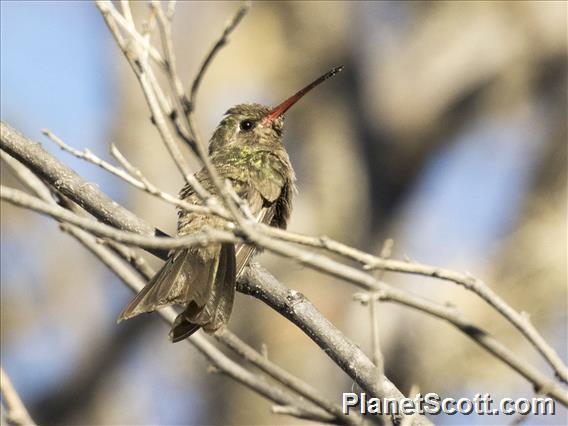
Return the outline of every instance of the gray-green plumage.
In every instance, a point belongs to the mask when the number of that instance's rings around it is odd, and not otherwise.
[[[341,71],[342,67],[337,67],[323,75],[272,109],[258,104],[242,104],[229,109],[210,140],[209,153],[212,163],[223,180],[229,179],[238,195],[247,202],[258,222],[285,229],[290,215],[295,177],[287,152],[282,144],[283,116],[286,111],[314,87]],[[236,279],[255,252],[254,247],[243,244],[234,245],[217,243],[206,246],[175,250],[160,271],[125,308],[119,317],[119,321],[172,304],[180,305],[185,310],[177,316],[169,337],[175,342],[184,339],[200,328],[208,332],[214,332],[227,323],[233,307]],[[219,218],[180,210],[178,217],[178,235],[187,235],[199,231],[205,227],[224,228],[227,222]],[[201,170],[195,176],[206,190],[216,196],[217,192],[206,171]],[[201,204],[201,200],[187,184],[181,191],[180,197],[189,203]]]
[[[290,214],[295,177],[287,152],[282,144],[283,118],[279,116],[272,120],[264,120],[271,108],[256,104],[242,104],[229,109],[213,135],[208,149],[211,161],[222,180],[230,179],[237,194],[247,202],[257,221],[285,229]],[[233,306],[236,278],[254,253],[254,247],[242,244],[213,244],[209,246],[175,250],[162,268],[143,290],[126,306],[118,320],[122,320],[172,304],[180,305],[185,309],[177,318],[169,334],[174,342],[186,338],[201,327],[209,333],[217,330],[228,321]],[[220,228],[225,227],[225,221],[217,217],[180,211],[178,217],[178,235],[187,235],[198,231],[206,226]],[[206,190],[213,194],[217,192],[206,171],[201,169],[195,176]],[[181,198],[190,203],[201,204],[201,200],[187,183],[179,194]]]

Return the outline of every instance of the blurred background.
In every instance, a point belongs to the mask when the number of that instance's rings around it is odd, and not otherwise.
[[[289,230],[326,235],[376,254],[387,237],[395,240],[395,256],[469,272],[483,279],[518,311],[526,311],[547,341],[567,360],[566,137],[567,6],[565,2],[510,2],[268,2],[256,3],[205,76],[196,111],[201,135],[207,139],[227,108],[244,101],[274,105],[334,65],[345,64],[345,71],[309,95],[288,113],[285,140],[298,176],[299,192]],[[1,204],[1,363],[39,424],[297,424],[298,420],[270,415],[270,403],[224,377],[207,373],[207,362],[190,346],[169,344],[166,327],[155,314],[116,325],[115,319],[132,294],[101,264],[47,218]],[[108,194],[156,226],[173,234],[177,217],[174,209],[94,167],[64,154],[41,136],[40,129],[47,128],[77,148],[88,148],[107,160],[109,144],[115,142],[154,184],[175,194],[183,183],[161,143],[137,83],[94,5],[87,2],[0,2],[1,10],[1,118],[45,147]],[[380,327],[387,374],[404,393],[415,383],[421,391],[460,398],[488,392],[495,398],[533,397],[531,385],[447,324],[399,306],[381,304]],[[352,382],[301,331],[253,298],[238,294],[230,328],[256,348],[266,342],[270,359],[318,387],[329,398],[339,402],[341,392],[352,390]],[[281,281],[305,294],[334,323],[370,355],[369,310],[351,300],[355,287],[265,253],[259,260]],[[232,2],[179,2],[173,26],[180,75],[189,85],[204,55],[239,5]],[[552,376],[550,369],[509,324],[467,291],[443,282],[387,273],[386,281],[442,302],[450,301],[523,357]],[[446,416],[433,419],[438,424],[508,424],[511,418]],[[567,424],[566,410],[559,406],[556,417],[529,417],[527,424]],[[146,4],[138,1],[132,8],[138,23],[147,16]],[[19,186],[3,164],[2,184]],[[159,260],[146,256],[156,268]]]

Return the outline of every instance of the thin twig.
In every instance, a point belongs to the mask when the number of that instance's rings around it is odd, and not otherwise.
[[[168,20],[172,21],[175,13],[176,1],[177,0],[169,0],[168,2],[166,15],[167,15]]]
[[[379,319],[378,310],[378,302],[377,298],[373,298],[369,303],[372,329],[372,335],[373,361],[384,375],[384,359],[380,347]],[[393,245],[394,243],[392,239],[386,239],[380,253],[380,258],[388,258],[392,255]],[[378,280],[382,279],[383,273],[382,271],[377,277]]]
[[[268,360],[265,352],[259,353],[249,346],[228,329],[224,328],[215,333],[215,338],[246,360],[252,363],[266,373],[291,390],[332,414],[338,419],[343,419],[339,423],[351,425],[361,424],[362,420],[358,415],[345,416],[340,407],[320,396],[318,391],[305,382],[297,378],[279,366]],[[154,275],[155,271],[141,259],[141,261],[133,261],[132,257],[136,257],[136,253],[130,249],[115,243],[111,242],[109,243],[114,248],[121,257],[129,263],[147,280],[151,279]],[[62,230],[69,232],[70,227],[67,225],[62,225]],[[122,277],[123,281],[127,281],[131,278],[126,277]],[[112,269],[114,265],[107,265]]]
[[[196,97],[202,80],[209,66],[214,58],[218,53],[229,41],[229,37],[239,24],[251,7],[247,2],[240,7],[230,21],[226,25],[221,36],[213,45],[210,49],[192,83],[190,93],[189,102],[187,106],[187,113],[191,113],[195,107]]]
[[[281,405],[275,405],[271,407],[271,412],[274,414],[291,416],[300,419],[315,421],[321,420],[321,418],[314,417],[313,414],[306,410],[297,406]],[[327,420],[328,423],[333,423],[335,422]]]
[[[98,236],[111,239],[118,242],[143,248],[170,250],[176,248],[185,248],[198,245],[206,246],[216,242],[229,243],[236,243],[241,241],[231,232],[208,228],[200,232],[176,238],[166,237],[161,238],[144,236],[130,232],[122,231],[89,218],[79,216],[67,210],[56,205],[51,205],[16,189],[0,186],[0,198],[17,206],[30,209],[50,216],[56,219],[79,227],[93,233]]]
[[[144,37],[134,37],[130,40],[131,44],[127,46],[118,29],[115,20],[118,13],[111,2],[99,0],[97,4],[102,13],[109,28],[114,35],[117,43],[125,55],[138,79],[150,109],[153,115],[153,121],[159,131],[161,136],[175,163],[187,182],[208,207],[216,206],[218,202],[215,197],[211,197],[203,188],[194,176],[188,173],[187,163],[174,140],[166,124],[164,113],[169,117],[176,130],[178,136],[191,147],[196,155],[201,161],[219,195],[220,200],[228,209],[233,219],[242,226],[244,219],[212,164],[198,137],[193,124],[193,117],[191,113],[182,115],[186,122],[187,128],[180,122],[180,114],[176,114],[175,111],[164,111],[165,102],[158,102],[163,94],[156,87],[152,69],[146,61],[138,53],[144,46],[137,46]],[[184,103],[184,94],[180,93],[179,86],[175,83],[178,79],[176,70],[169,23],[164,17],[162,9],[155,7],[161,29],[162,41],[169,61],[166,71],[172,86],[173,95],[178,103]],[[137,30],[130,24],[130,31]]]
[[[2,123],[2,148],[8,150],[27,166],[31,167],[51,185],[57,188],[79,188],[76,192],[65,191],[81,205],[87,205],[91,206],[89,210],[96,218],[107,218],[108,211],[116,208],[117,214],[112,216],[120,229],[140,229],[139,233],[146,236],[154,235],[155,231],[141,219],[135,216],[134,222],[127,221],[121,225],[115,218],[128,217],[132,214],[117,203],[110,201],[106,203],[96,187],[92,187],[93,193],[80,189],[90,187],[78,176],[40,148],[38,144],[20,135],[8,126]],[[369,394],[373,394],[373,387],[376,382],[372,377],[372,364],[356,345],[336,346],[346,339],[340,332],[326,329],[314,328],[315,324],[311,322],[314,318],[322,318],[320,313],[312,312],[309,317],[299,317],[294,319],[295,323],[307,332],[308,336],[323,345],[325,352],[347,372],[363,388],[369,389]],[[284,306],[288,301],[288,295],[286,291],[272,293],[270,281],[264,272],[264,278],[256,279],[254,289],[249,293],[264,301],[283,314],[292,312],[286,308],[283,312],[279,310],[279,306]],[[390,382],[385,389],[389,397],[403,397]],[[167,251],[154,252],[165,260]],[[62,187],[56,183],[66,178],[67,185]],[[92,205],[86,202],[92,199],[101,201]],[[319,333],[325,333],[324,337]],[[333,339],[328,341],[327,337]]]
[[[229,36],[233,32],[249,10],[250,6],[247,2],[240,7],[225,28],[221,36],[213,46],[206,57],[192,84],[189,100],[178,84],[179,80],[174,64],[174,55],[171,37],[171,30],[168,34],[169,22],[162,20],[164,29],[162,36],[162,41],[168,54],[172,61],[168,70],[170,84],[173,88],[174,95],[179,106],[180,104],[186,113],[182,115],[185,121],[185,126],[181,124],[180,114],[168,114],[179,136],[193,151],[202,163],[221,200],[230,212],[234,220],[242,226],[244,218],[237,206],[245,203],[236,195],[237,202],[235,204],[235,197],[231,196],[230,190],[225,183],[219,176],[208,155],[201,140],[194,121],[195,102],[200,83],[209,65],[220,49],[228,43]]]
[[[134,22],[130,7],[129,0],[120,0],[121,10],[122,8],[122,13],[128,23],[129,22],[133,27],[134,23]]]
[[[373,263],[369,265],[371,269],[382,269],[387,271],[402,272],[427,276],[453,282],[476,294],[498,312],[521,332],[533,346],[545,359],[553,369],[557,377],[564,382],[568,384],[568,369],[557,353],[545,340],[532,324],[527,315],[516,311],[509,305],[486,284],[480,279],[453,271],[447,269],[414,263],[407,263],[393,260],[375,259]]]
[[[230,217],[220,204],[213,204],[209,206],[210,207],[196,204],[191,204],[159,189],[145,177],[139,169],[133,166],[113,143],[111,146],[111,153],[116,160],[126,169],[131,176],[135,176],[142,186],[142,189],[152,195],[162,199],[167,202],[179,208],[188,212],[198,213],[207,215],[215,215],[228,220],[231,218]]]
[[[34,174],[26,167],[18,161],[11,157],[3,151],[0,151],[0,157],[11,169],[21,182],[24,185],[30,189],[42,200],[50,204],[57,205],[48,187]],[[105,242],[108,246],[131,264],[144,278],[148,280],[153,277],[154,272],[142,256],[139,255],[135,250],[115,242],[106,240]],[[63,196],[59,195],[63,199],[60,201],[67,200],[69,204],[73,203]]]
[[[25,426],[35,425],[35,424],[9,378],[2,367],[0,367],[0,387],[2,398],[6,411],[6,419],[10,425]]]
[[[156,229],[128,210],[118,204],[103,193],[93,184],[85,181],[72,170],[42,148],[40,143],[30,140],[22,135],[3,121],[0,125],[0,148],[23,164],[39,178],[52,188],[76,203],[88,212],[94,215],[102,222],[124,230],[144,235],[165,235]],[[152,253],[158,256],[166,258],[167,254],[158,250]]]
[[[408,398],[413,399],[415,399],[418,393],[419,393],[419,389],[418,385],[414,384],[413,383],[408,394]],[[401,421],[399,426],[411,426],[416,414],[414,414],[406,417]]]
[[[541,354],[553,368],[558,378],[564,382],[568,382],[568,369],[555,350],[545,341],[532,324],[527,315],[520,314],[512,308],[481,280],[470,276],[445,269],[418,264],[378,258],[324,237],[319,238],[303,236],[297,234],[293,235],[279,230],[268,230],[273,235],[278,235],[289,241],[314,247],[324,248],[330,251],[349,257],[362,263],[369,269],[378,269],[396,272],[403,272],[433,277],[456,283],[475,293],[500,313],[524,335]],[[233,216],[239,214],[232,209]]]
[[[42,133],[61,148],[64,151],[80,159],[87,161],[124,180],[128,183],[140,189],[145,190],[143,184],[129,173],[103,160],[86,148],[82,151],[76,149],[69,145],[48,129],[42,129]]]
[[[167,238],[146,237],[126,232],[120,231],[87,218],[78,216],[58,206],[52,206],[20,191],[0,186],[0,194],[1,198],[14,204],[41,212],[95,233],[100,236],[111,238],[117,241],[142,247],[165,248],[173,248],[186,247],[197,244],[204,245],[209,245],[213,242],[230,242],[234,243],[239,241],[231,232],[212,229],[206,229],[201,232],[175,239]],[[353,377],[359,379],[366,376],[359,371],[353,370]],[[357,365],[350,359],[345,362],[349,364],[349,371]],[[379,389],[373,384],[371,388],[376,393]],[[287,301],[289,296],[284,296]],[[337,336],[333,338],[337,342]],[[349,350],[355,350],[351,346]],[[391,391],[385,390],[386,394]]]
[[[171,23],[171,19],[167,17],[162,8],[161,4],[156,0],[152,0],[150,6],[157,16],[158,25],[161,35],[162,47],[166,60],[166,72],[172,93],[174,94],[174,98],[179,101],[176,109],[179,115],[185,115],[185,106],[188,101],[180,79],[177,73],[176,59],[174,51],[173,42]]]
[[[153,76],[153,72],[147,61],[142,58],[137,49],[138,44],[132,43],[127,45],[121,34],[117,24],[120,15],[110,1],[97,0],[96,3],[117,43],[128,61],[137,78],[149,108],[152,114],[152,118],[155,125],[174,162],[187,183],[192,187],[202,200],[207,200],[211,198],[190,171],[188,163],[182,154],[171,133],[167,125],[167,121],[160,105],[156,92],[149,76]],[[133,29],[134,33],[140,37],[134,37],[129,41],[137,41],[143,48],[144,44],[144,39]]]
[[[484,330],[480,328],[453,307],[443,305],[421,298],[409,297],[398,289],[392,287],[383,289],[378,296],[383,302],[392,302],[413,308],[448,322],[457,328],[494,356],[499,359],[534,385],[536,392],[548,395],[568,407],[568,394],[560,384],[549,378],[527,362],[521,359],[513,352]],[[357,300],[365,300],[368,294],[364,293],[356,295]]]
[[[229,330],[224,328],[214,334],[217,339],[246,360],[250,362],[290,389],[334,415],[341,423],[350,424],[359,424],[362,420],[359,416],[355,415],[346,416],[340,407],[322,397],[319,391],[270,361],[264,356],[249,346]]]
[[[373,362],[377,368],[379,377],[383,378],[385,370],[384,363],[384,358],[381,351],[380,338],[379,315],[379,302],[378,298],[372,296],[376,293],[372,293],[369,303],[369,307],[371,330],[372,356]],[[392,253],[393,241],[392,239],[387,239],[384,243],[380,254],[381,258],[386,258],[390,257]],[[382,278],[382,274],[376,278],[381,279]],[[389,420],[384,415],[386,423]]]
[[[116,29],[118,32],[118,27],[123,29],[134,39],[138,42],[144,45],[145,44],[145,40],[141,34],[137,31],[133,23],[133,20],[126,18],[118,12],[114,6],[110,7],[103,5],[103,9],[99,8],[103,14],[110,14],[115,21],[118,25]],[[148,51],[151,58],[161,67],[165,69],[166,68],[166,64],[160,53],[153,47],[149,46]],[[99,6],[99,1],[97,1],[97,6]],[[128,4],[128,2],[122,2],[124,3]],[[101,3],[106,3],[106,1]],[[128,6],[128,11],[130,10]]]
[[[140,254],[134,249],[113,241],[107,240],[100,241],[100,243],[108,246],[115,252],[132,266],[141,276],[143,278],[148,281],[153,278],[156,272]]]
[[[146,61],[149,55],[149,51],[151,46],[151,39],[154,29],[156,25],[156,15],[154,10],[150,9],[148,18],[142,23],[142,35],[145,43],[144,48],[142,54],[143,59]]]
[[[44,201],[51,203],[56,203],[48,187],[32,172],[20,162],[3,151],[0,151],[0,159],[7,164],[21,183],[28,188]]]
[[[112,4],[107,1],[98,1],[97,3],[111,31],[115,35],[115,39],[124,53],[140,83],[141,87],[153,116],[154,123],[158,129],[162,138],[174,161],[186,181],[209,208],[217,209],[219,204],[216,198],[211,196],[202,186],[193,175],[189,174],[187,163],[174,140],[166,124],[163,109],[167,102],[158,100],[164,95],[155,84],[156,81],[151,68],[146,61],[141,58],[136,49],[127,49],[123,39],[122,40],[110,13],[105,13],[106,8],[117,13]],[[192,119],[191,114],[187,115],[183,114],[186,120],[189,131],[182,125],[179,119],[179,114],[168,110],[166,112],[176,129],[178,136],[192,147],[198,158],[202,161],[203,165],[220,196],[220,198],[229,210],[233,218],[238,222],[242,221],[241,215],[230,196],[198,139],[192,125]],[[170,63],[166,70],[171,82],[177,79],[174,63]],[[133,38],[131,47],[135,47],[135,42],[140,42],[138,38]],[[168,49],[168,54],[173,61],[173,50]],[[157,14],[162,17],[161,10],[156,9]],[[167,38],[169,34],[163,31],[163,36]],[[172,45],[165,40],[166,47]],[[173,93],[174,98],[178,98],[177,93]],[[159,21],[168,24],[164,20]]]
[[[238,17],[232,29],[230,24],[205,60],[194,82],[195,90],[191,90],[186,127],[181,124],[179,116],[171,113],[170,103],[161,89],[147,59],[151,47],[146,33],[142,35],[137,31],[128,11],[124,9],[125,17],[121,16],[111,2],[97,2],[110,29],[137,76],[151,111],[154,122],[174,161],[188,183],[193,186],[208,208],[217,199],[200,190],[199,182],[190,174],[186,163],[169,129],[166,117],[172,122],[179,137],[187,143],[195,145],[194,151],[203,163],[220,195],[236,222],[240,235],[246,235],[248,241],[300,262],[330,275],[342,278],[363,288],[375,292],[373,297],[406,305],[446,320],[467,334],[491,353],[506,363],[533,383],[536,388],[566,404],[566,398],[562,388],[528,364],[517,358],[497,341],[456,312],[392,288],[369,274],[333,261],[323,256],[291,246],[291,237],[285,233],[280,235],[281,241],[275,240],[268,230],[247,220],[222,182],[217,175],[209,160],[195,131],[191,112],[195,107],[195,97],[201,80],[211,60],[226,42],[227,37],[242,18]],[[544,340],[528,320],[505,303],[482,282],[466,275],[422,265],[399,262],[406,268],[410,265],[415,271],[402,268],[393,269],[393,261],[381,259],[333,241],[316,238],[307,244],[359,260],[368,269],[378,269],[419,274],[448,280],[464,286],[480,296],[516,326],[551,364],[559,377],[566,381],[566,368],[556,353]],[[206,244],[212,241],[239,241],[231,231],[209,230],[197,240],[182,242],[189,244],[199,243]],[[305,308],[306,304],[295,294],[290,294],[294,303],[289,307],[293,310]],[[158,246],[163,248],[169,244],[182,244],[180,239],[163,239]],[[140,233],[145,234],[146,243],[156,244],[156,238],[148,237],[147,228],[142,227]],[[172,87],[175,103],[183,101],[179,88]],[[55,218],[61,212],[44,201],[42,208],[48,205]],[[129,241],[136,241],[130,231],[121,236]],[[12,202],[17,198],[23,200],[21,194],[11,192]],[[166,72],[176,72],[170,61]],[[352,374],[359,374],[343,364],[344,369]],[[59,190],[73,193],[60,185],[54,185]],[[119,27],[131,37],[125,40]],[[49,181],[54,176],[37,175]],[[120,224],[120,219],[109,219],[107,214],[107,220]],[[91,211],[97,210],[93,205],[87,205]],[[77,215],[67,216],[77,222]],[[162,43],[168,41],[162,32]],[[94,221],[83,223],[93,227]],[[81,198],[74,193],[73,201]],[[171,21],[173,14],[168,13],[168,20]],[[326,336],[315,336],[323,341]],[[173,57],[173,47],[164,51],[170,51]],[[305,317],[302,324],[307,328]],[[148,244],[147,248],[156,247]],[[277,402],[286,406],[290,404]],[[133,219],[133,223],[141,224]]]

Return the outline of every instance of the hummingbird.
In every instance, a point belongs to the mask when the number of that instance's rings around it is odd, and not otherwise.
[[[295,192],[295,174],[287,152],[282,142],[284,126],[284,114],[310,90],[340,72],[343,67],[335,67],[273,108],[255,103],[239,104],[229,109],[211,137],[208,152],[211,162],[222,180],[230,180],[234,190],[248,205],[252,214],[258,222],[285,229],[292,210],[292,199]],[[236,288],[236,279],[258,250],[250,244],[213,243],[204,247],[180,248],[172,251],[164,265],[141,291],[128,304],[120,315],[118,321],[128,319],[143,313],[151,312],[168,305],[179,305],[184,309],[176,318],[169,334],[170,339],[174,342],[182,341],[201,328],[210,333],[215,332],[228,322],[233,306]],[[179,210],[177,233],[182,236],[198,232],[205,227],[226,228],[227,220],[215,216]],[[201,185],[211,194],[217,196],[218,192],[206,170],[202,169],[194,175]],[[204,204],[190,185],[186,183],[180,192],[180,198],[189,203]]]

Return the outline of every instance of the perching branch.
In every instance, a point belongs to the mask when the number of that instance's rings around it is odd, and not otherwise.
[[[368,366],[373,369],[372,363],[357,346],[349,342],[340,353],[335,353],[335,347],[326,348],[326,354],[332,358],[360,387],[365,388],[375,380],[373,376],[369,376],[363,371],[357,372],[358,363],[352,364],[355,368],[348,368],[352,360],[362,360],[362,367]],[[271,287],[273,283],[264,283],[257,278],[251,295],[266,301],[271,307],[286,306],[287,292],[280,292],[272,293]],[[33,152],[38,154],[41,161],[49,164],[51,160],[58,161],[45,151],[41,149],[37,149],[39,144],[29,141],[20,135],[22,144],[34,148]],[[319,336],[320,329],[312,329],[314,324],[307,323],[300,326],[316,343],[326,341],[326,336]],[[65,168],[61,172],[63,176],[72,176],[76,180],[73,185],[79,187],[85,185],[81,178],[61,164]],[[385,395],[403,397],[402,393],[398,392],[392,383],[386,381]],[[3,136],[15,131],[3,122],[2,127],[2,148],[11,146]],[[104,217],[107,207],[106,203],[99,204],[100,213],[94,209],[89,212],[97,218]],[[337,344],[346,339],[337,329],[333,336],[332,343]],[[137,218],[138,228],[145,229],[148,225],[141,219]],[[115,208],[128,211],[115,202],[109,201]],[[313,313],[319,321],[328,321],[319,314]],[[77,200],[79,205],[83,204],[79,198],[83,195],[79,192]],[[146,238],[150,237],[153,233],[149,232],[143,234]],[[29,159],[29,155],[20,155],[24,160]],[[57,175],[47,175],[54,179],[58,180]],[[164,238],[153,238],[153,240],[167,240]],[[300,325],[302,320],[298,319],[296,323]],[[127,238],[135,238],[129,234]],[[423,422],[426,418],[418,418]],[[46,183],[51,184],[49,178]],[[94,186],[93,190],[99,191]],[[119,224],[118,229],[123,229]],[[155,243],[147,240],[144,242]],[[156,254],[156,249],[151,251]],[[163,249],[160,253],[166,253]],[[266,273],[265,278],[270,277]],[[93,196],[88,193],[84,195]]]
[[[247,354],[246,358],[262,369],[285,386],[289,387],[293,391],[313,402],[329,413],[322,413],[309,408],[292,405],[287,405],[295,410],[288,415],[296,415],[301,418],[326,422],[334,420],[338,423],[354,425],[363,422],[358,416],[345,416],[339,408],[317,396],[317,391],[279,367],[267,360],[226,329],[218,339],[239,354]],[[88,233],[74,226],[62,224],[61,229],[69,234],[89,249],[124,282],[135,290],[139,290],[142,285],[139,278],[128,269],[126,265],[116,258],[116,254],[105,248],[97,245],[103,242],[94,240]],[[10,157],[0,150],[1,157],[18,177],[22,184],[31,189],[44,200],[50,204],[56,204],[48,189],[36,176],[20,163]],[[263,391],[268,386],[257,383],[251,385],[261,379],[254,380],[247,372],[239,371],[239,367],[225,360],[225,362],[216,362],[215,366],[231,377],[235,375],[249,377],[249,379],[240,382],[277,403],[286,402],[290,404],[294,403],[293,397],[289,395],[282,398],[269,398],[274,395],[274,391],[268,395]],[[148,280],[156,273],[143,262],[138,261],[135,265],[137,270]],[[16,405],[14,409],[8,410],[8,419],[17,424],[30,424],[31,421],[22,423],[18,421],[23,415]],[[114,244],[112,248],[130,263],[135,255],[122,246]],[[219,352],[216,358],[209,357],[211,361],[226,358]],[[10,383],[6,378],[6,389],[10,390]],[[191,343],[199,347],[199,338],[196,344],[192,338]],[[206,356],[211,354],[207,351]]]
[[[257,236],[261,245],[277,253],[293,258],[309,266],[317,266],[318,270],[340,277],[356,284],[367,290],[373,290],[388,294],[393,301],[418,309],[429,301],[415,296],[389,286],[376,280],[364,272],[339,264],[324,256],[303,251],[290,253],[281,241],[274,240],[266,236]],[[497,350],[492,353],[514,368],[526,378],[532,381],[534,386],[551,389],[549,395],[561,401],[565,399],[561,390],[554,383],[549,381],[541,374],[535,375],[530,366],[527,374],[523,364],[514,355],[501,357],[502,351]],[[174,239],[139,237],[130,233],[118,234],[111,229],[104,229],[105,236],[117,237],[132,243],[137,242],[162,248],[180,245],[180,239]],[[353,353],[335,353],[326,351],[329,356],[365,389],[364,380],[377,381],[367,374],[360,376],[355,369],[346,368],[353,357]],[[210,241],[211,235],[206,235],[207,232],[215,234],[215,238],[223,237],[233,242],[234,234],[228,231],[208,230],[201,234],[195,234],[189,237],[187,242],[196,243],[201,238],[205,241]],[[255,297],[259,297],[273,307],[287,307],[287,294],[280,293],[275,301],[271,298],[263,299],[266,295],[257,290],[252,293]],[[308,327],[311,337],[321,346],[326,344],[326,339],[318,340],[322,331],[320,329],[315,335],[311,335],[315,331]],[[373,387],[369,394],[377,394],[377,389]],[[94,230],[95,226],[90,222],[88,225]],[[97,225],[95,231],[103,231]],[[369,361],[370,367],[374,369],[373,364]],[[77,218],[73,218],[77,225]],[[303,323],[296,323],[302,327]],[[341,365],[340,361],[346,363]],[[387,389],[384,394],[388,394]]]
[[[320,407],[295,396],[287,390],[276,386],[259,375],[252,373],[227,357],[210,343],[203,335],[198,333],[191,336],[187,341],[198,349],[212,364],[216,369],[272,401],[276,403],[294,406],[302,413],[302,417],[325,423],[337,421],[336,417]],[[114,253],[107,248],[97,243],[96,239],[84,231],[75,227],[62,225],[64,231],[70,234],[89,250],[117,275],[127,285],[136,292],[140,291],[146,283],[136,274]],[[172,306],[159,310],[160,316],[171,326],[178,314]]]
[[[124,168],[117,167],[86,151],[76,150],[49,134],[63,149],[100,167],[138,188],[185,210],[221,216],[227,220],[227,229],[207,229],[187,237],[170,238],[114,202],[33,143],[2,122],[1,148],[8,154],[1,157],[9,164],[17,159],[21,164],[16,173],[39,198],[2,186],[1,198],[8,202],[49,215],[62,223],[62,228],[81,242],[135,290],[139,290],[152,271],[136,255],[133,249],[117,243],[143,248],[165,260],[169,249],[221,242],[253,244],[371,292],[357,297],[374,307],[378,301],[395,302],[447,321],[532,383],[538,393],[547,394],[568,407],[568,397],[564,388],[515,354],[456,310],[390,286],[370,272],[375,269],[434,277],[459,284],[483,299],[521,332],[551,366],[559,379],[567,383],[568,370],[556,352],[547,343],[524,315],[517,312],[480,280],[457,272],[429,266],[380,258],[329,239],[299,235],[257,224],[247,216],[247,207],[219,177],[209,159],[193,123],[196,97],[201,82],[211,62],[247,12],[248,6],[241,7],[208,53],[192,83],[189,97],[185,92],[177,72],[171,29],[174,2],[170,2],[166,14],[158,2],[151,3],[148,25],[141,33],[137,30],[127,1],[121,1],[121,14],[112,2],[99,0],[97,4],[110,30],[138,80],[156,127],[174,162],[188,184],[192,186],[203,202],[202,206],[191,205],[155,187],[114,148],[113,154]],[[380,358],[376,354],[374,363],[339,331],[301,294],[284,286],[258,265],[251,265],[238,280],[239,290],[263,301],[303,330],[345,372],[370,395],[400,399],[404,396],[383,374]],[[277,381],[276,385],[240,366],[222,354],[200,335],[194,335],[190,340],[219,370],[277,404],[272,411],[323,422],[357,423],[362,419],[343,416],[334,404],[315,394],[313,388],[276,366],[226,330],[218,333],[218,339]],[[213,196],[203,189],[191,172],[179,146],[180,141],[189,145],[208,173],[219,196]],[[62,199],[68,198],[94,216],[96,221],[58,205],[47,189],[31,182],[34,174]],[[154,60],[166,76],[170,91],[162,89],[148,58]],[[330,259],[329,252],[360,262],[364,270]],[[152,28],[156,23],[160,32],[162,54],[151,45]],[[159,313],[171,323],[177,314],[170,306]],[[100,244],[90,233],[112,240],[107,242],[113,250]],[[424,417],[407,418],[415,424],[429,423]],[[322,249],[322,254],[303,247]],[[134,266],[141,274],[135,273],[129,265]],[[26,176],[25,166],[32,172]]]

